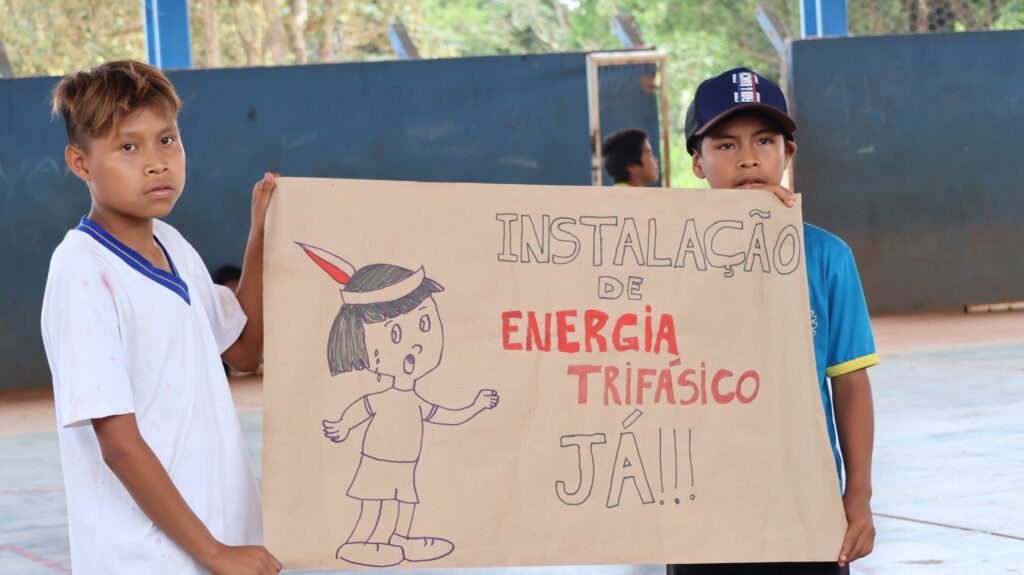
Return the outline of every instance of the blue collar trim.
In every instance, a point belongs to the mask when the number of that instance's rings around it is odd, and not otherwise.
[[[160,285],[170,290],[182,298],[186,303],[190,305],[189,289],[185,281],[181,278],[175,265],[169,253],[158,238],[154,234],[154,239],[164,253],[171,267],[173,273],[168,273],[154,266],[140,254],[124,244],[111,235],[98,224],[83,216],[79,224],[75,229],[88,234],[131,267],[143,275]]]

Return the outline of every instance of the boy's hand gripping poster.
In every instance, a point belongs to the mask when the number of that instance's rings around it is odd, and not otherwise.
[[[800,208],[785,208],[768,192],[448,184],[281,178],[270,209],[265,250],[266,354],[265,360],[263,482],[266,545],[289,567],[330,569],[835,560],[846,528],[840,492],[816,381]]]

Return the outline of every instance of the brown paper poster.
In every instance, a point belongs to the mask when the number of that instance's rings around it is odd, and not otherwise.
[[[799,207],[787,210],[768,192],[439,184],[282,178],[272,203],[265,243],[266,354],[263,471],[266,545],[290,568],[422,567],[835,560],[846,526],[815,375]]]

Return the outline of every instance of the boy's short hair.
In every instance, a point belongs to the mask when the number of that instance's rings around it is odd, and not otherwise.
[[[629,165],[642,165],[643,161],[644,143],[649,137],[645,131],[637,129],[627,129],[613,133],[603,141],[601,151],[604,168],[615,183],[627,182],[630,180]]]
[[[213,275],[213,282],[218,285],[225,285],[228,281],[233,281],[237,282],[241,280],[242,271],[240,267],[230,264],[225,264],[218,268]]]
[[[742,111],[752,111],[771,120],[785,138],[791,141],[796,130],[796,122],[789,116],[784,94],[778,85],[748,68],[732,69],[701,82],[686,113],[684,129],[686,138],[687,151],[692,155],[699,150],[700,143],[707,132],[720,122]]]
[[[90,139],[104,136],[117,129],[118,122],[125,116],[145,107],[151,107],[176,118],[181,106],[181,102],[172,84],[159,69],[141,62],[129,60],[107,62],[98,66],[66,76],[53,88],[51,99],[53,116],[61,115],[64,119],[69,144],[86,147]]]

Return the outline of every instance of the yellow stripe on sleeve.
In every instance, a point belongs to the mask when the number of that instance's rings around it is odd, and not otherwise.
[[[880,362],[880,358],[875,352],[837,365],[826,368],[826,376],[832,378],[852,372],[861,369],[873,366]]]

